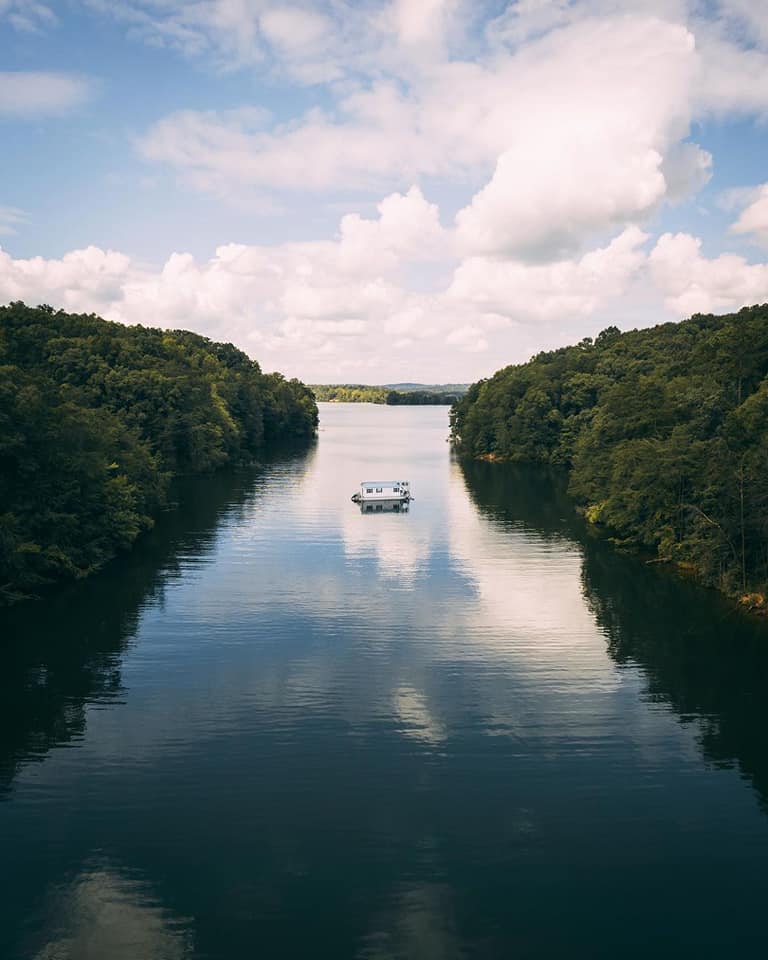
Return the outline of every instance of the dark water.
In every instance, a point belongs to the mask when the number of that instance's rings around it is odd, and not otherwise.
[[[320,440],[311,452],[254,470],[199,481],[179,490],[181,505],[131,554],[85,585],[0,616],[0,959],[153,960],[164,958],[740,957],[765,955],[768,824],[768,626],[746,622],[716,597],[585,537],[557,480],[538,470],[451,462],[445,409],[323,405]],[[410,479],[416,500],[407,514],[363,515],[348,497],[369,474]]]

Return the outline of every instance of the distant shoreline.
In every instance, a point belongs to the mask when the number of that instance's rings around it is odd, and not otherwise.
[[[452,405],[463,397],[468,385],[460,384],[426,385],[408,383],[395,385],[335,384],[316,384],[309,387],[313,394],[316,402],[336,402],[369,403],[388,405]]]

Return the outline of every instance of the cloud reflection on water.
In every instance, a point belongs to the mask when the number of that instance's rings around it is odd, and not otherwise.
[[[446,455],[444,411],[332,410],[336,424],[310,458],[270,463],[203,539],[192,537],[153,574],[129,617],[110,620],[112,658],[119,666],[119,700],[101,702],[90,686],[62,689],[62,699],[80,704],[77,748],[51,751],[46,762],[17,774],[15,798],[4,806],[20,825],[15,857],[46,856],[28,829],[48,801],[63,813],[76,851],[118,848],[121,863],[136,864],[150,878],[173,876],[174,913],[193,916],[207,956],[222,936],[249,937],[254,914],[266,929],[284,934],[284,919],[300,902],[317,930],[329,914],[360,957],[462,955],[478,913],[507,933],[507,890],[526,903],[526,870],[540,866],[576,925],[587,915],[589,890],[548,868],[564,859],[610,872],[670,851],[694,861],[705,840],[724,856],[761,840],[754,797],[733,772],[712,770],[701,758],[713,741],[702,740],[700,723],[730,732],[715,741],[720,761],[746,756],[757,773],[766,767],[743,725],[743,697],[724,698],[721,685],[675,657],[677,631],[690,613],[672,617],[682,593],[662,594],[643,568],[579,537],[544,475],[484,466],[463,470]],[[43,922],[47,947],[35,945],[34,960],[73,959],[89,926],[112,960],[142,922],[153,938],[140,948],[176,960],[188,944],[188,928],[124,870],[99,862],[57,886]],[[369,454],[384,479],[403,468],[417,497],[410,514],[366,518],[348,498],[369,467]],[[354,443],[345,432],[345,419],[372,438],[383,421],[405,466],[385,464],[379,444]],[[745,665],[732,690],[758,689]],[[764,711],[754,696],[747,718],[756,730]],[[186,883],[190,861],[211,867]],[[70,876],[64,855],[49,873]],[[118,582],[109,607],[119,608]],[[231,921],[222,932],[219,910]],[[653,596],[660,609],[645,612]]]
[[[120,872],[115,866],[106,863],[88,865],[75,877],[49,891],[38,927],[51,938],[34,954],[34,960],[184,960],[194,952],[189,918],[173,918],[150,894],[145,884]]]

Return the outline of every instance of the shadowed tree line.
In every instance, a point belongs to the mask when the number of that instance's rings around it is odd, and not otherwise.
[[[124,326],[89,315],[72,315],[46,306],[35,308],[15,303],[0,309],[0,604],[29,595],[50,583],[85,576],[130,545],[165,505],[170,481],[175,476],[207,472],[231,463],[251,461],[274,442],[287,440],[308,441],[317,429],[317,409],[311,392],[299,381],[261,372],[259,365],[231,344],[216,343],[191,332]]]
[[[529,363],[504,368],[489,379],[478,382],[452,407],[452,437],[462,455],[477,458],[539,462],[567,468],[570,490],[590,522],[610,533],[615,542],[648,550],[657,558],[693,570],[703,581],[759,607],[768,591],[768,306],[758,306],[728,316],[696,315],[689,320],[621,334],[615,327],[604,330],[594,341],[588,338],[577,345],[537,355]]]
[[[414,390],[404,391],[390,390],[387,394],[385,401],[387,405],[451,405],[459,399],[460,394],[454,392],[449,393],[427,390]]]
[[[241,510],[259,495],[258,469],[246,466],[236,470],[225,470],[205,479],[190,477],[174,481],[170,493],[178,508],[164,512],[134,551],[121,556],[96,575],[95,581],[67,583],[41,604],[22,604],[0,611],[0,657],[0,798],[10,786],[20,764],[44,759],[51,747],[70,742],[85,733],[87,707],[90,703],[118,699],[122,692],[121,670],[123,653],[136,631],[144,605],[162,600],[166,584],[179,574],[179,556],[203,557],[214,549],[219,524],[229,515]]]

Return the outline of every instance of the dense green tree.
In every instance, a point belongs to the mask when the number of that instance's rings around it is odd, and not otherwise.
[[[313,385],[311,389],[317,401],[362,403],[363,402],[392,405],[448,405],[454,403],[463,391],[459,389],[444,390],[438,387],[428,386],[418,390],[407,384],[408,389],[396,389],[384,386],[358,385],[347,385]]]
[[[387,389],[383,387],[357,384],[325,385],[312,385],[311,389],[317,401],[326,402],[341,402],[364,403],[364,402],[382,404],[386,403]]]
[[[451,405],[458,399],[458,393],[445,393],[437,391],[423,390],[412,390],[406,391],[388,390],[385,401],[387,405]]]
[[[35,309],[16,303],[0,308],[0,602],[26,595],[60,578],[83,576],[129,546],[163,505],[171,476],[208,471],[229,463],[252,459],[268,444],[285,439],[306,440],[314,435],[318,412],[311,391],[300,382],[262,373],[258,365],[233,345],[216,343],[190,332],[123,326],[89,315],[71,315],[45,306]]]
[[[636,545],[696,571],[706,581],[736,595],[768,593],[768,305],[721,317],[697,315],[686,321],[623,334],[611,326],[595,339],[534,357],[528,364],[508,367],[473,386],[451,409],[453,440],[467,456],[561,464],[570,472],[570,489],[592,522],[602,526],[617,542]]]

